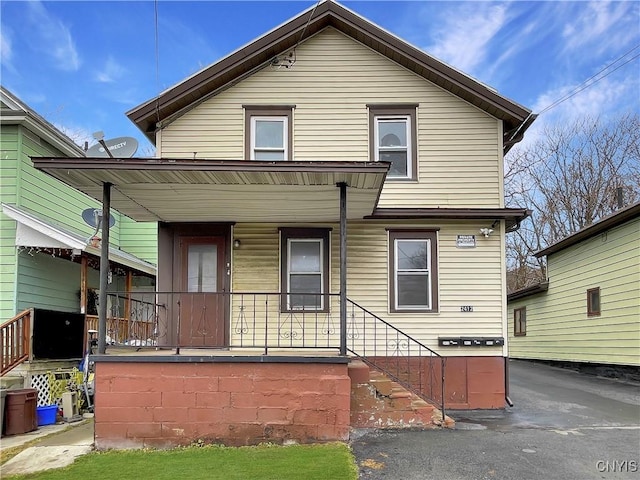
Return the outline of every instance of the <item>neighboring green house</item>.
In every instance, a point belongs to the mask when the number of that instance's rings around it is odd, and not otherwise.
[[[640,202],[617,212],[536,253],[537,257],[547,256],[548,281],[513,293],[508,296],[508,314],[511,321],[509,332],[509,354],[511,358],[603,364],[640,366]]]
[[[100,209],[101,205],[86,195],[33,168],[30,156],[59,155],[84,158],[85,152],[69,138],[5,88],[0,86],[0,151],[1,155],[0,200],[2,207],[0,214],[0,324],[5,322],[24,310],[34,308],[50,311],[86,314],[87,291],[99,288],[98,275],[100,248],[89,244],[95,229],[83,221],[82,212],[86,209]],[[128,271],[130,275],[130,287],[147,289],[154,285],[156,254],[156,223],[139,223],[113,210],[115,221],[110,238],[111,248],[110,257],[113,273],[110,289],[124,291]],[[82,277],[86,291],[81,295]]]

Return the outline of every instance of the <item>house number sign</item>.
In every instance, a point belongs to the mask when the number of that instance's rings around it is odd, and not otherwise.
[[[470,305],[460,306],[460,311],[464,313],[473,312],[473,306]]]

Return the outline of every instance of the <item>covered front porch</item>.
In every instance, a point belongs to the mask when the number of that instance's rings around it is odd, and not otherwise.
[[[134,345],[108,341],[113,338],[107,308],[100,308],[97,352],[93,357],[96,368],[96,441],[99,447],[188,443],[200,437],[232,444],[292,440],[303,441],[347,439],[352,417],[350,364],[355,356],[385,371],[392,379],[404,382],[421,395],[442,402],[444,362],[441,356],[347,297],[347,229],[350,221],[361,221],[375,210],[388,168],[386,163],[352,162],[284,162],[144,159],[34,159],[34,166],[103,201],[104,211],[114,208],[138,221],[158,220],[158,290],[143,294],[131,302],[126,292],[116,293],[111,304],[127,308],[129,318],[152,319],[151,336],[139,336]],[[105,227],[102,241],[109,236]]]

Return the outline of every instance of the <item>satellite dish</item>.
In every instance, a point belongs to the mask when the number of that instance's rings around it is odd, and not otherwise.
[[[104,142],[113,156],[116,158],[131,158],[136,152],[138,147],[138,143],[136,139],[132,137],[117,137]],[[103,145],[101,143],[97,143],[86,151],[86,157],[101,157],[108,158],[109,156]]]
[[[90,226],[95,228],[99,228],[102,218],[102,210],[100,209],[89,208],[82,211],[82,216],[83,220]],[[110,217],[109,226],[112,227],[115,225],[115,218],[112,214]]]

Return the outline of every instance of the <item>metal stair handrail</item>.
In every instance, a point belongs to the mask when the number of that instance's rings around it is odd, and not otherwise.
[[[445,358],[438,353],[352,300],[347,299],[348,307],[347,330],[347,347],[348,351],[372,367],[379,370],[393,380],[423,399],[439,408],[445,419]]]

